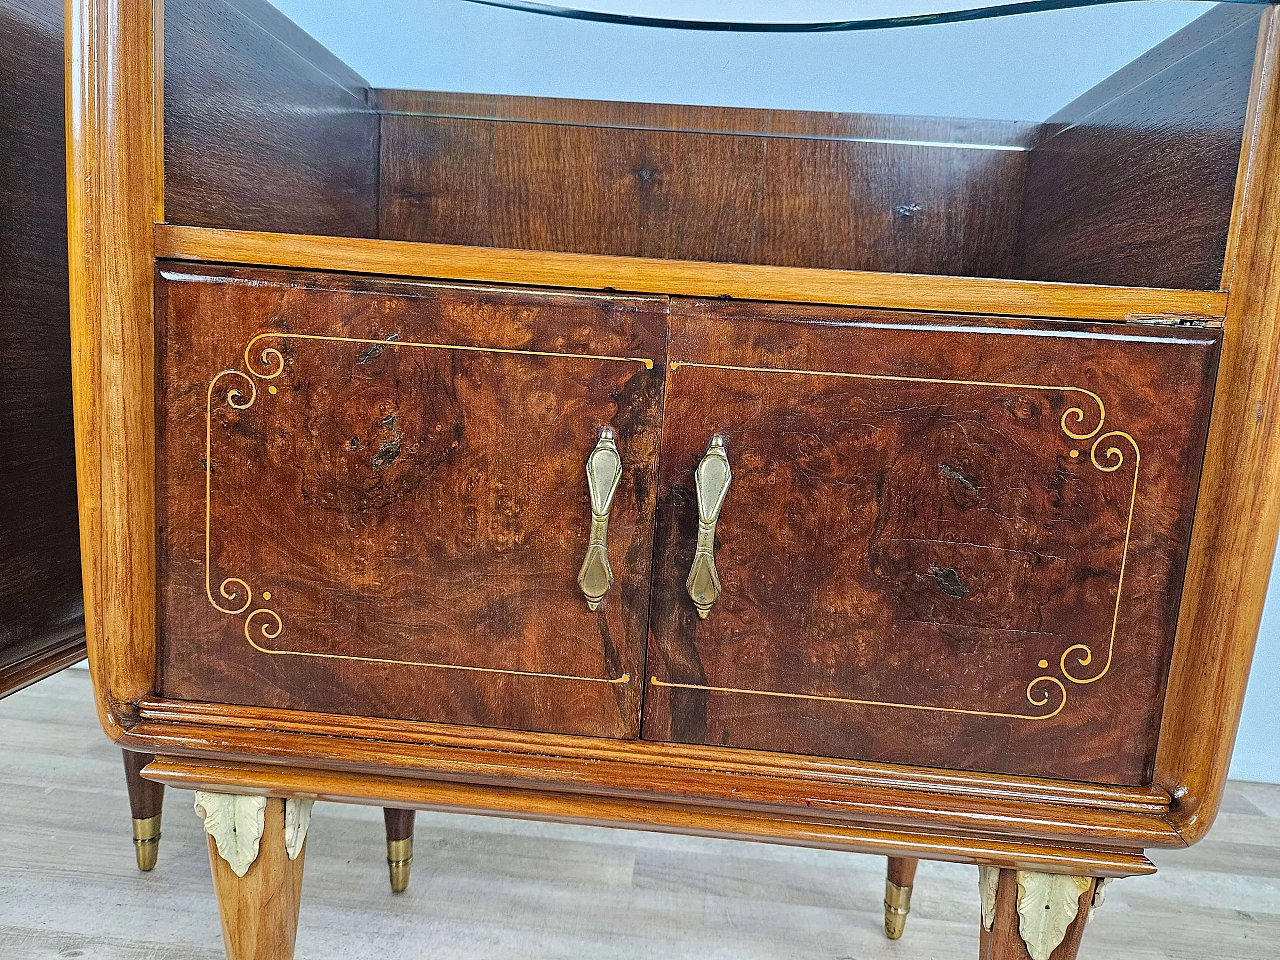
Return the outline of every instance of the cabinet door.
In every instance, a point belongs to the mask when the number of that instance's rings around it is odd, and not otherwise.
[[[685,301],[673,305],[644,731],[647,738],[1124,784],[1150,780],[1217,358],[1219,332],[1200,328],[1020,321]],[[713,534],[709,526],[726,474],[713,451],[697,491],[699,466],[718,435],[731,475]],[[694,578],[701,512],[705,553]],[[689,587],[709,609],[701,619]]]
[[[174,698],[617,737],[637,735],[648,598],[667,309],[666,300],[560,294],[261,271],[169,266],[162,270],[158,319],[161,691]],[[589,605],[578,577],[593,539],[602,545],[583,577],[595,596]],[[588,487],[587,461],[595,449],[595,495]]]

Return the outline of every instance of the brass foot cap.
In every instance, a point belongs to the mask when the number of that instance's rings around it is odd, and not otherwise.
[[[400,840],[388,841],[387,846],[391,889],[393,893],[402,893],[407,889],[413,857],[412,855],[413,837]]]
[[[912,887],[908,886],[899,886],[887,880],[884,904],[885,914],[884,924],[886,936],[891,940],[896,940],[902,937],[910,907]]]
[[[149,872],[155,867],[158,857],[158,849],[161,836],[161,814],[148,818],[134,818],[133,823],[133,828],[135,851],[138,869],[144,872]]]

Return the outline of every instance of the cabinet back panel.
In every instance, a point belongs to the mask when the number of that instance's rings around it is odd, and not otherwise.
[[[637,735],[641,693],[662,385],[666,300],[596,297],[250,271],[199,269],[162,273],[159,440],[161,692],[169,697],[619,738]],[[591,514],[584,464],[603,426],[613,426],[624,466],[607,533],[617,579],[597,612],[590,612],[576,581],[587,548]]]
[[[1219,335],[1213,330],[947,318],[830,309],[677,301],[672,313],[671,372],[667,392],[644,729],[646,738],[1130,785],[1149,782],[1203,449]],[[685,591],[698,525],[693,473],[714,434],[725,436],[733,477],[717,530],[716,562],[723,591],[703,621]]]
[[[1009,273],[1027,153],[994,147],[1025,147],[1040,135],[1036,124],[504,97],[377,91],[383,114],[380,235],[388,239],[628,256],[900,272],[1000,276]]]

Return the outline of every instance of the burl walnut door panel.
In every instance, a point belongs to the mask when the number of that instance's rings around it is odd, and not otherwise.
[[[639,726],[663,381],[667,300],[567,294],[172,265],[161,270],[158,323],[161,692],[174,698],[614,737],[635,737]],[[607,428],[622,464],[619,478],[611,451],[599,463],[602,487],[618,484],[611,504],[597,503],[608,515],[606,547],[614,580],[597,609],[591,610],[577,581],[594,529],[585,463]]]
[[[956,318],[881,312],[677,301],[672,309],[644,730],[646,738],[1123,784],[1149,782],[1217,362],[1219,332],[1201,328]],[[714,535],[719,596],[705,568],[696,585],[713,602],[702,620],[686,586],[700,530],[695,474],[714,436],[721,436],[731,476]],[[703,486],[725,480],[713,462]]]

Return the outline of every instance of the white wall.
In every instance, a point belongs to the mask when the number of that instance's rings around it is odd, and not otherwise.
[[[1231,767],[1231,776],[1238,779],[1280,783],[1280,724],[1276,721],[1280,713],[1280,555],[1273,568],[1239,734]]]
[[[1152,0],[948,25],[864,32],[794,35],[693,32],[588,23],[493,8],[456,0],[273,0],[274,4],[377,87],[533,95],[561,97],[1023,120],[1041,120],[1211,7],[1210,3]],[[862,15],[868,8],[868,0],[799,4],[821,17]],[[590,6],[666,15],[681,4],[651,0],[610,3],[597,1]],[[876,7],[918,8],[921,4],[878,0]],[[972,0],[951,0],[951,6],[972,6]]]
[[[582,23],[494,9],[455,0],[370,0],[354,6],[349,0],[274,0],[274,4],[376,86],[571,97],[1026,120],[1041,120],[1202,13],[1213,4],[1155,0],[947,26],[861,33],[794,36],[677,32]],[[1238,778],[1280,781],[1280,580],[1274,575],[1231,774]],[[819,18],[836,17],[867,9],[861,0],[808,5]],[[626,12],[671,15],[671,2],[627,0]]]

